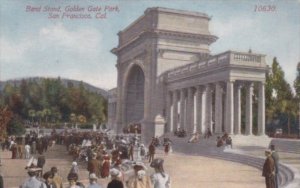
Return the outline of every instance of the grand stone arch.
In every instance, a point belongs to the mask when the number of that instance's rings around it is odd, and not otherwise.
[[[122,128],[129,123],[139,121],[142,126],[142,138],[146,143],[154,136],[160,136],[168,132],[172,132],[179,128],[185,129],[190,134],[196,132],[203,134],[209,128],[216,134],[221,135],[225,132],[231,135],[256,135],[265,136],[265,76],[269,69],[265,61],[265,55],[256,53],[248,52],[229,51],[212,55],[208,47],[219,38],[210,33],[209,28],[210,17],[205,13],[178,10],[155,7],[147,9],[142,16],[118,33],[120,43],[112,51],[117,57],[118,80],[114,102],[116,104],[115,115],[108,115],[116,125],[111,125],[118,133],[122,133]],[[253,102],[254,86],[257,90],[257,122],[253,123]],[[246,89],[246,109],[241,110],[241,88]],[[246,118],[245,124],[242,125],[241,118],[243,114]],[[240,129],[245,126],[245,130]],[[257,127],[253,127],[254,123]]]
[[[144,72],[140,66],[136,64],[133,64],[135,65],[131,66],[125,79],[125,86],[124,90],[125,96],[125,103],[124,110],[125,118],[124,116],[125,124],[127,125],[131,123],[137,123],[141,122],[144,118],[144,103],[145,77]]]

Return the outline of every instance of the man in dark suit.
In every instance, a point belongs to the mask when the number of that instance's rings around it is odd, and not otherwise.
[[[100,177],[101,172],[100,169],[101,165],[99,160],[96,159],[96,153],[93,153],[92,155],[92,159],[88,161],[87,169],[89,172],[89,174],[93,174],[92,173],[96,174],[97,177]]]
[[[263,169],[262,176],[266,177],[265,178],[265,180],[266,188],[275,188],[275,178],[274,180],[275,172],[275,163],[272,157],[272,151],[270,150],[266,150],[265,153],[266,158],[265,162],[263,166]]]
[[[149,154],[149,163],[153,161],[155,153],[155,147],[153,142],[152,142],[149,147],[149,152],[148,150]]]
[[[45,165],[46,161],[45,156],[43,155],[39,155],[38,159],[37,160],[37,167],[42,169],[41,170],[41,172],[37,175],[40,177],[42,177],[43,173],[43,166]]]
[[[275,165],[275,188],[276,188],[280,187],[278,185],[278,181],[279,165],[279,156],[276,150],[275,149],[275,145],[272,144],[270,148],[272,152],[272,157],[274,161]]]

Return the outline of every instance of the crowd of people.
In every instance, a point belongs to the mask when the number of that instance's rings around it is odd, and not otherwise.
[[[169,175],[165,173],[163,166],[164,160],[160,158],[155,158],[156,147],[163,145],[166,156],[170,152],[172,141],[168,138],[164,138],[162,145],[158,137],[153,137],[147,149],[137,135],[121,135],[111,136],[105,133],[97,132],[71,132],[65,131],[58,134],[54,129],[50,136],[39,136],[36,132],[32,131],[22,139],[13,136],[6,139],[2,144],[2,150],[11,150],[11,159],[29,159],[26,168],[29,177],[19,188],[60,188],[64,187],[71,188],[85,188],[85,185],[80,181],[79,174],[78,162],[86,166],[88,173],[89,184],[86,188],[103,188],[104,186],[97,181],[102,178],[110,180],[106,188],[170,188],[170,179]],[[51,169],[44,171],[44,167],[46,160],[44,153],[56,144],[65,145],[67,152],[72,155],[73,161],[67,177],[68,185],[64,185],[63,178],[59,175],[57,166],[50,167]],[[266,159],[263,168],[262,176],[264,176],[267,188],[278,188],[279,157],[274,145],[270,145],[270,150],[265,150]],[[230,136],[226,134],[217,137],[217,148],[226,145],[232,147],[232,140]],[[191,144],[200,140],[200,134],[195,133],[189,141]],[[149,166],[154,169],[154,174],[150,175],[145,161],[149,161]],[[209,128],[205,133],[207,140],[211,135]],[[0,175],[0,188],[3,188],[3,179]],[[131,169],[133,174],[128,173]]]
[[[10,150],[12,154],[12,159],[28,159],[25,169],[27,169],[28,177],[19,188],[60,188],[64,187],[71,188],[85,188],[85,185],[80,181],[79,172],[78,164],[85,165],[89,175],[89,182],[88,188],[102,188],[105,186],[98,183],[98,179],[110,179],[107,188],[168,188],[170,187],[170,177],[165,172],[163,166],[164,159],[160,158],[155,158],[156,147],[160,146],[161,144],[158,138],[154,136],[147,149],[137,135],[121,135],[111,136],[105,133],[99,132],[81,132],[65,131],[58,134],[54,129],[50,135],[46,136],[38,135],[36,132],[32,131],[21,139],[13,136],[8,138],[2,146],[3,150]],[[61,145],[65,145],[68,154],[72,156],[73,161],[67,177],[68,185],[63,183],[63,178],[59,175],[57,166],[52,166],[50,170],[44,168],[46,161],[45,153],[56,144]],[[171,147],[171,139],[165,138],[162,145],[167,156]],[[150,176],[146,163],[154,169],[154,173]]]
[[[231,149],[233,145],[232,140],[232,138],[226,133],[224,133],[223,136],[218,136],[216,142],[217,142],[216,146],[218,147],[225,146],[229,146]]]

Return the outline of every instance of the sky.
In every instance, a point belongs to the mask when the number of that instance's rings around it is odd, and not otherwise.
[[[300,0],[194,0],[1,0],[0,7],[0,81],[28,77],[40,76],[47,77],[59,77],[80,80],[105,89],[110,89],[116,86],[117,79],[116,56],[109,51],[118,45],[118,32],[125,28],[144,13],[148,7],[161,7],[207,13],[212,18],[210,22],[210,32],[220,38],[210,47],[211,54],[216,54],[229,50],[243,51],[247,52],[250,48],[254,53],[259,53],[267,55],[267,63],[271,65],[273,57],[277,58],[284,71],[287,80],[291,85],[296,76],[296,67],[300,59]],[[69,19],[69,14],[81,14],[90,18]],[[52,12],[52,16],[47,8],[60,8],[60,12]],[[88,7],[98,8],[99,12],[88,11]],[[69,12],[77,8],[85,8],[80,12]],[[102,18],[96,18],[97,13]],[[267,8],[262,10],[263,5]]]

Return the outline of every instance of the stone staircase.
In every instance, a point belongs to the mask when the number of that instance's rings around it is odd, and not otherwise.
[[[272,139],[271,144],[274,144],[277,151],[282,152],[293,153],[300,154],[300,140],[295,140],[279,139]]]
[[[233,153],[227,151],[232,149],[227,149],[226,148],[224,152],[224,147],[216,148],[216,137],[212,137],[208,139],[201,138],[199,143],[188,143],[188,138],[180,138],[172,136],[169,136],[173,143],[172,145],[173,151],[184,154],[193,155],[198,155],[218,159],[235,162],[254,167],[261,170],[263,166],[265,159],[264,157],[251,156],[244,153]],[[288,167],[280,163],[279,170],[279,183],[280,187],[287,187],[289,183],[291,183],[294,179],[294,172]],[[284,144],[280,145],[280,144],[276,142],[280,148],[285,146]],[[290,151],[297,151],[297,148],[294,149]],[[265,149],[261,147],[262,151]],[[263,154],[264,152],[262,152],[262,156]]]

